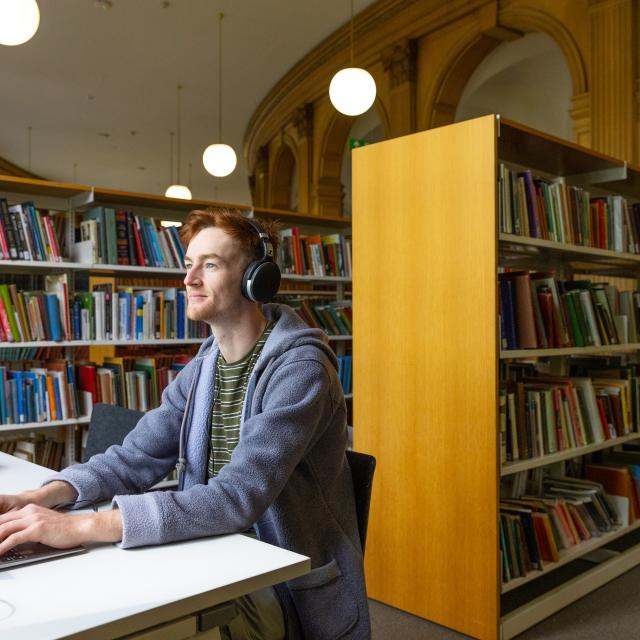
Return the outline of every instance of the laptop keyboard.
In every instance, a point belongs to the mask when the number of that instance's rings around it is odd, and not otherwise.
[[[4,562],[21,560],[27,558],[29,554],[25,554],[20,552],[15,549],[11,549],[11,550],[4,554],[0,556],[0,563]]]

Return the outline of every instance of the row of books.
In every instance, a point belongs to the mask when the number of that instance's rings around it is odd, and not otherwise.
[[[73,419],[87,414],[87,409],[76,387],[74,367],[69,361],[61,360],[47,363],[44,367],[33,367],[23,370],[9,369],[5,366],[0,366],[0,425],[29,423]]]
[[[96,263],[175,268],[184,268],[184,248],[180,240],[177,226],[162,226],[156,219],[135,214],[131,212],[104,207],[94,207],[85,213],[80,224],[80,241],[89,243],[91,250],[91,262]]]
[[[10,437],[6,436],[0,439],[0,451],[17,457],[39,465],[49,469],[58,470],[62,468],[64,460],[65,442],[49,435],[37,434],[33,434],[25,438],[24,436]]]
[[[543,375],[502,382],[499,397],[501,444],[501,462],[524,460],[612,440],[624,435],[640,432],[640,378],[635,365],[629,365],[626,371],[601,370],[591,372],[594,377],[560,376]]]
[[[101,402],[141,411],[146,411],[159,406],[162,393],[169,383],[173,381],[179,372],[192,358],[187,355],[166,355],[151,357],[106,357],[102,365],[91,363],[77,364],[78,385],[81,390],[89,393],[92,404]]]
[[[527,495],[517,498],[503,498],[500,503],[499,531],[502,574],[503,583],[524,576],[535,570],[542,570],[547,563],[557,562],[561,557],[562,552],[593,538],[597,538],[628,522],[621,502],[613,501],[601,483],[590,479],[592,475],[599,478],[600,472],[596,465],[586,465],[586,479],[579,479],[565,476],[544,478],[542,495]]]
[[[286,301],[309,326],[319,328],[326,332],[329,335],[340,335],[351,336],[353,331],[352,324],[353,320],[352,315],[351,300],[335,301],[329,304],[325,301],[310,299],[295,298]]]
[[[11,260],[62,261],[62,255],[54,221],[52,216],[35,208],[32,202],[8,205],[6,199],[0,198],[0,254],[3,260]]]
[[[283,229],[279,235],[278,261],[283,273],[302,275],[351,277],[352,273],[351,264],[351,239],[340,234],[320,235],[301,235],[297,227]]]
[[[505,233],[544,239],[564,243],[638,254],[640,250],[640,203],[630,204],[621,196],[614,195],[591,197],[589,192],[579,187],[567,185],[560,181],[553,182],[532,175],[531,171],[514,171],[501,164],[499,178],[500,230]]]
[[[46,276],[48,291],[20,291],[15,284],[0,284],[0,342],[13,342],[79,340],[125,340],[205,338],[209,333],[208,324],[187,319],[186,290],[173,287],[148,288],[116,286],[112,283],[95,285],[92,291],[78,292],[68,297],[66,281],[58,288],[54,281],[60,276]]]
[[[338,375],[343,391],[345,395],[352,393],[352,355],[337,355],[338,363]]]
[[[206,338],[210,330],[206,323],[193,321],[187,318],[187,299],[185,290],[173,288],[145,289],[122,287],[112,293],[101,290],[74,294],[71,312],[71,328],[73,339],[80,340],[129,340]]]
[[[552,272],[511,271],[499,274],[499,289],[501,345],[502,349],[523,349],[598,346],[604,346],[637,342],[640,323],[640,292],[625,291],[619,292],[614,286],[603,283],[593,283],[588,280],[557,280]]]
[[[65,357],[65,347],[61,345],[53,347],[49,346],[44,347],[40,346],[18,347],[0,347],[0,362],[9,364],[18,363],[22,363],[35,360],[40,361],[63,358]]]

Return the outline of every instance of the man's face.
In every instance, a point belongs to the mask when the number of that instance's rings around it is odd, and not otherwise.
[[[212,323],[231,317],[240,310],[246,300],[241,294],[241,279],[248,260],[239,243],[218,227],[208,227],[196,234],[191,240],[188,246],[185,259],[187,274],[184,280],[186,286],[188,299],[187,314],[190,319]]]

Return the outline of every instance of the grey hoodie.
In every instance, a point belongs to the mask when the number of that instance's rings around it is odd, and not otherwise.
[[[46,480],[64,479],[76,488],[79,500],[112,500],[122,513],[124,548],[244,531],[254,525],[261,540],[311,557],[311,573],[276,587],[287,616],[289,638],[305,637],[309,640],[366,639],[370,637],[369,617],[350,471],[344,453],[347,439],[345,401],[337,378],[337,360],[321,330],[308,328],[287,305],[267,304],[262,308],[266,317],[276,323],[249,380],[242,417],[240,440],[229,462],[215,478],[206,482],[209,433],[215,382],[215,364],[219,350],[213,337],[204,342],[198,354],[163,392],[161,406],[145,414],[120,446],[114,446],[82,465],[74,465]],[[179,491],[141,493],[168,474],[180,459],[181,472]]]

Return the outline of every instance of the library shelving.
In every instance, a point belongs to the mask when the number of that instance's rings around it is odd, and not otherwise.
[[[109,248],[102,238],[92,237],[104,254],[96,261],[86,249],[81,253],[70,249],[78,242],[77,229],[91,209],[126,210],[130,216],[181,223],[191,209],[221,206],[240,209],[246,216],[277,220],[283,228],[297,226],[311,233],[335,234],[349,232],[350,219],[330,216],[313,216],[297,212],[201,200],[188,201],[147,194],[127,192],[90,186],[5,176],[0,176],[0,197],[10,205],[32,202],[35,209],[53,212],[64,219],[55,231],[60,252],[54,259],[50,246],[46,253],[42,245],[49,243],[50,238],[41,243],[39,259],[0,259],[0,269],[7,278],[28,278],[29,288],[41,289],[40,280],[52,274],[67,274],[69,301],[76,291],[76,284],[91,288],[91,281],[121,283],[134,288],[164,289],[179,286],[186,272],[178,266],[159,266],[152,261],[148,264],[121,264],[117,249]],[[117,356],[123,347],[147,348],[185,347],[191,354],[202,339],[198,337],[165,338],[137,337],[130,339],[99,339],[23,340],[1,341],[0,346],[9,370],[17,358],[8,359],[8,354],[28,353],[52,348],[73,364],[79,351],[100,366],[105,358]],[[313,295],[326,301],[347,299],[351,277],[321,275],[283,274],[282,294],[306,297],[317,284],[319,289]],[[89,416],[83,415],[73,419],[0,425],[0,437],[32,432],[64,434],[66,449],[64,462],[69,463],[79,458],[77,427],[89,423]],[[345,353],[350,336],[327,335],[337,353]],[[34,217],[30,220],[39,228],[42,237],[46,237],[46,225]],[[165,256],[172,253],[177,264],[180,260],[175,247],[171,249],[164,241]],[[29,240],[36,242],[34,235]]]
[[[610,530],[560,551],[558,560],[503,583],[500,543],[501,485],[523,476],[557,477],[602,455],[612,455],[640,439],[637,406],[631,431],[529,458],[502,462],[500,375],[506,366],[542,366],[550,376],[565,376],[575,361],[607,357],[623,359],[625,366],[638,364],[639,342],[618,340],[616,344],[507,349],[502,341],[498,272],[526,269],[555,272],[559,278],[632,279],[640,278],[640,255],[634,251],[611,250],[606,243],[573,243],[509,233],[500,224],[504,196],[500,179],[503,165],[604,198],[622,196],[635,206],[640,198],[640,171],[621,161],[496,116],[487,116],[356,149],[353,161],[353,300],[359,315],[354,331],[355,448],[378,457],[368,534],[366,573],[370,597],[480,639],[511,638],[640,562],[640,545],[631,540],[640,520],[614,525]],[[564,569],[580,567],[566,576]]]

